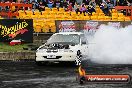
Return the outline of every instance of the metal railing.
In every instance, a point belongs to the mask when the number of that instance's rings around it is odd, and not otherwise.
[[[0,16],[7,16],[8,18],[12,18],[14,16],[18,16],[19,15],[18,11],[22,8],[24,11],[25,13],[26,8],[30,8],[31,11],[32,9],[32,4],[16,3],[0,3],[0,7],[3,9],[0,11]],[[6,12],[6,7],[8,7],[8,9]],[[11,9],[15,9],[15,11],[11,11],[13,10]],[[16,8],[14,8],[14,7],[15,7]]]
[[[118,10],[125,10],[126,14],[126,16],[131,16],[130,17],[131,21],[132,19],[132,6],[116,6],[115,9]],[[130,15],[128,15],[128,14],[129,14]]]

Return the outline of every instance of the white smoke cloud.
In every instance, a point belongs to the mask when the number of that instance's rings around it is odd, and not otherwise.
[[[91,61],[98,63],[105,64],[132,64],[132,26],[128,26],[124,28],[117,29],[114,27],[113,27],[106,25],[101,25],[99,29],[95,34],[92,40],[90,42],[89,40],[89,48],[88,53],[90,56]],[[90,44],[91,43],[96,43],[94,44]],[[87,37],[89,37],[88,35]]]

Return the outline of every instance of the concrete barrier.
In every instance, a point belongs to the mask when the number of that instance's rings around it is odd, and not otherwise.
[[[33,51],[26,51],[24,52],[0,52],[0,60],[10,60],[14,61],[21,60],[35,60],[35,52]]]

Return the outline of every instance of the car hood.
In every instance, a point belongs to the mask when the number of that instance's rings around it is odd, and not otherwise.
[[[62,44],[58,45],[52,45],[54,46],[45,45],[41,46],[36,50],[44,52],[45,50],[45,52],[49,50],[54,50],[52,51],[61,50],[67,50],[65,49],[69,50],[68,49],[72,50],[76,50],[78,47],[78,45],[71,45],[65,44],[61,45]]]

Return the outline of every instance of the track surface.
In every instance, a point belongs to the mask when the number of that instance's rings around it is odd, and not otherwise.
[[[103,84],[91,83],[87,83],[83,85],[81,85],[76,81],[77,71],[77,67],[74,66],[68,63],[64,64],[51,64],[47,66],[37,66],[34,61],[22,61],[18,62],[4,61],[0,61],[0,88],[132,88],[132,82],[131,82],[128,84]],[[89,75],[90,74],[128,74],[132,75],[132,65],[108,65],[92,64],[88,64],[85,60],[82,65]]]

